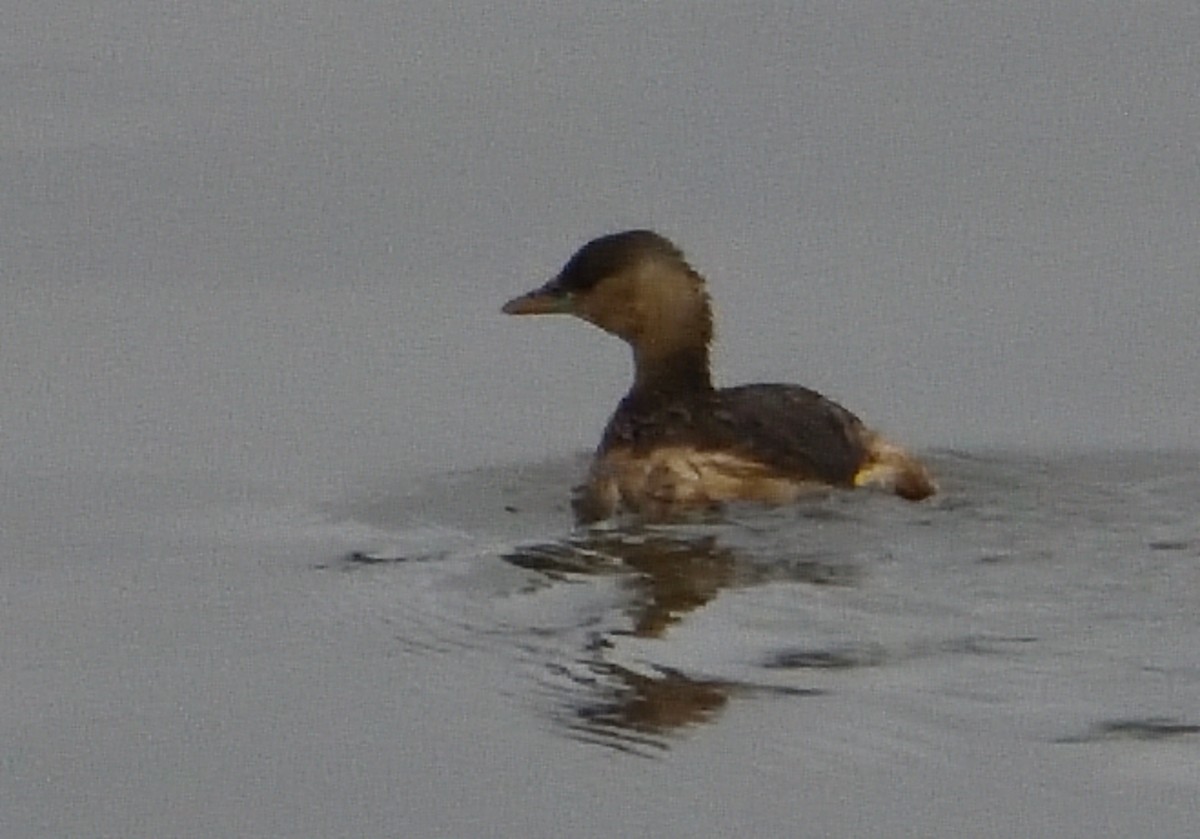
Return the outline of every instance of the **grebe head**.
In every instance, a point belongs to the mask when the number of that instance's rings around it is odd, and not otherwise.
[[[555,278],[542,287],[507,302],[501,310],[509,315],[571,313],[629,342],[638,354],[663,355],[681,347],[707,347],[712,337],[712,315],[703,279],[687,262],[680,250],[666,238],[650,230],[632,230],[596,238],[584,245],[567,262]]]

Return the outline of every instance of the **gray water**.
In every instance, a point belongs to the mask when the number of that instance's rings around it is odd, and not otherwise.
[[[654,5],[375,6],[286,3],[110,3],[42,3],[0,14],[0,477],[0,836],[317,836],[1192,836],[1200,812],[1200,671],[1196,652],[1200,263],[1200,122],[1195,9],[1183,1],[1132,10],[1019,2],[986,9]],[[500,302],[543,281],[587,237],[635,224],[661,227],[710,279],[718,317],[717,373],[722,382],[795,381],[823,390],[931,460],[945,492],[918,506],[867,493],[834,493],[778,510],[741,508],[671,526],[574,529],[566,498],[630,374],[626,348],[578,322],[502,318]]]
[[[406,499],[378,493],[341,508],[340,519],[389,530],[406,517],[414,524],[393,534],[398,543],[360,550],[322,568],[371,579],[384,593],[378,605],[413,654],[480,648],[512,661],[533,682],[517,700],[560,724],[567,737],[647,756],[664,756],[690,728],[717,722],[728,703],[785,705],[798,727],[822,709],[858,703],[899,715],[928,703],[925,713],[994,728],[1031,743],[1093,743],[1117,734],[1148,741],[1200,733],[1195,714],[1200,678],[1192,650],[1200,628],[1195,616],[1200,530],[1193,511],[1200,489],[1197,455],[1048,456],[943,454],[932,459],[945,483],[945,494],[928,504],[908,505],[889,497],[837,493],[780,509],[731,508],[687,522],[658,526],[623,523],[563,535],[562,504],[570,464],[464,473],[436,481]],[[508,543],[513,534],[540,528],[549,538]],[[413,603],[413,588],[442,592],[431,601]],[[437,531],[428,529],[435,509],[441,513]]]
[[[671,526],[571,529],[565,501],[582,458],[451,472],[420,479],[380,478],[321,500],[178,475],[26,477],[6,499],[3,702],[6,836],[628,835],[654,825],[686,835],[1011,836],[1188,836],[1193,829],[1200,778],[1200,627],[1194,606],[1200,593],[1200,456],[1193,454],[1044,455],[943,453],[931,456],[946,491],[918,506],[867,493],[836,493],[777,510],[739,509]]]

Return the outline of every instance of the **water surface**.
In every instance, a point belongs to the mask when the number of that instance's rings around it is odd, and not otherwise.
[[[419,836],[1190,836],[1199,821],[1196,417],[1200,399],[1196,16],[1191,0],[1130,9],[1075,2],[966,6],[508,4],[160,3],[64,0],[6,11],[0,31],[0,636],[0,837]],[[677,240],[709,280],[716,307],[718,381],[796,381],[829,394],[899,441],[929,451],[946,492],[915,507],[884,496],[834,493],[779,510],[737,508],[670,527],[573,528],[566,498],[630,374],[627,348],[578,322],[503,319],[501,302],[547,279],[584,239],[635,225],[656,227]]]
[[[1195,454],[1067,456],[945,453],[934,458],[945,492],[930,503],[915,505],[868,493],[833,493],[781,509],[736,508],[681,524],[650,526],[628,523],[566,532],[564,492],[579,464],[462,473],[405,501],[376,497],[352,503],[343,514],[387,531],[428,504],[440,511],[439,531],[420,525],[395,531],[396,539],[417,538],[418,545],[366,548],[329,567],[407,590],[410,582],[442,579],[448,596],[471,605],[462,615],[443,602],[415,609],[398,593],[395,618],[413,622],[411,643],[439,646],[444,620],[454,627],[448,637],[496,638],[497,653],[531,665],[530,707],[552,716],[569,736],[643,754],[669,750],[678,736],[702,736],[730,702],[812,702],[941,701],[949,711],[993,719],[1013,713],[1013,736],[1071,742],[1114,731],[1164,735],[1193,733],[1198,672],[1187,650],[1199,631],[1189,605],[1196,593],[1200,533],[1189,508],[1200,492]],[[502,545],[477,545],[482,531],[495,533]],[[547,536],[508,541],[521,528]]]

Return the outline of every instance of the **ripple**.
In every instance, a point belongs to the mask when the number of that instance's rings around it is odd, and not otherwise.
[[[1193,539],[1164,539],[1148,541],[1147,545],[1151,550],[1160,551],[1189,551],[1199,548],[1200,544]]]
[[[1170,718],[1148,717],[1150,718],[1119,719],[1100,722],[1095,724],[1084,734],[1060,739],[1055,742],[1063,743],[1087,743],[1117,740],[1157,741],[1200,734],[1200,725],[1180,722]]]
[[[835,670],[879,666],[885,662],[887,655],[881,644],[848,644],[826,647],[788,649],[775,652],[761,665],[768,669],[812,669]]]

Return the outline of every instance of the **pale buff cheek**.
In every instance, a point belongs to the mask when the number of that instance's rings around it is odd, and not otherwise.
[[[636,290],[630,286],[628,278],[612,278],[600,284],[588,294],[580,298],[576,312],[578,316],[598,327],[627,341],[640,340],[646,321],[646,316]]]

